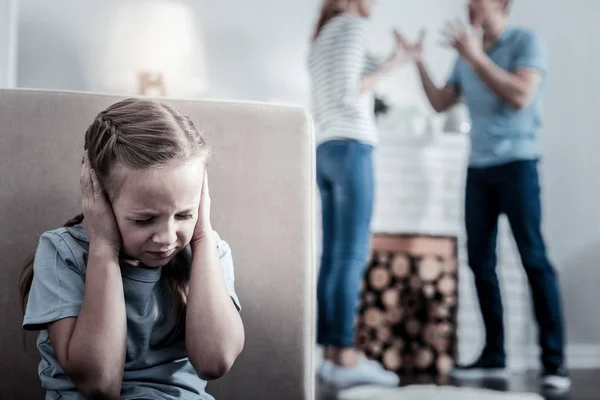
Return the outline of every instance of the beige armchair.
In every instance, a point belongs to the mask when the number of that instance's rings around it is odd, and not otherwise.
[[[246,332],[245,350],[228,376],[209,384],[209,390],[218,400],[263,399],[302,400],[314,398],[313,358],[315,297],[313,226],[314,145],[310,117],[299,108],[251,103],[164,100],[191,117],[199,129],[204,130],[214,145],[210,173],[213,225],[232,247],[235,265],[237,290],[243,306],[242,315]],[[42,91],[0,90],[0,247],[2,276],[0,291],[0,399],[38,399],[44,396],[37,374],[38,355],[32,337],[28,337],[28,351],[23,350],[18,288],[18,279],[23,261],[34,249],[41,233],[59,226],[80,210],[79,173],[84,133],[96,113],[121,98],[103,95]]]

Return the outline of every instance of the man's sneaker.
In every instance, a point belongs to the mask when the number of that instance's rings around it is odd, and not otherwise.
[[[474,363],[462,366],[456,365],[451,372],[451,376],[458,379],[484,379],[486,378],[503,379],[507,378],[505,362],[499,362],[483,355],[482,354]]]
[[[563,366],[556,368],[545,368],[542,374],[541,378],[543,387],[547,389],[554,390],[568,390],[571,386],[571,381],[567,369]]]
[[[355,367],[344,367],[333,364],[329,371],[320,377],[326,383],[338,389],[343,389],[355,386],[362,385],[399,386],[399,378],[395,373],[384,369],[381,364],[368,360],[364,357],[360,357]]]

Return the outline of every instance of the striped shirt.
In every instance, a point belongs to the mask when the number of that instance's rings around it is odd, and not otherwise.
[[[315,124],[317,145],[326,141],[336,139],[354,139],[367,144],[374,145],[378,142],[374,114],[374,99],[372,91],[360,92],[362,78],[379,67],[380,61],[366,50],[365,18],[343,14],[332,18],[323,28],[309,51],[308,67],[312,83],[311,92],[312,113]]]

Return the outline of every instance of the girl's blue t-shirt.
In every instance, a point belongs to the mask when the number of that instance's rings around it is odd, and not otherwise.
[[[161,279],[162,268],[144,268],[121,262],[121,267],[127,319],[127,340],[121,399],[196,399],[208,400],[214,398],[205,392],[206,382],[199,378],[188,359],[183,337],[167,345],[163,343],[175,328],[177,317],[165,279]],[[84,399],[58,362],[48,336],[47,325],[60,319],[78,316],[83,300],[89,243],[87,232],[83,225],[69,228],[62,228],[44,233],[40,239],[34,263],[34,275],[23,324],[24,329],[40,331],[36,344],[42,358],[38,370],[42,385],[47,392],[46,399]],[[239,300],[235,292],[233,263],[229,246],[215,233],[222,272],[228,291],[237,308],[241,310]],[[191,251],[189,246],[184,251],[191,268]]]

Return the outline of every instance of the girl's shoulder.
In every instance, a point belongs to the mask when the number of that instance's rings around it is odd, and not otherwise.
[[[67,264],[78,269],[81,273],[85,273],[85,267],[89,246],[89,241],[87,231],[84,226],[75,226],[73,227],[63,227],[45,232],[41,235],[36,253],[36,259],[51,259],[57,256]]]

